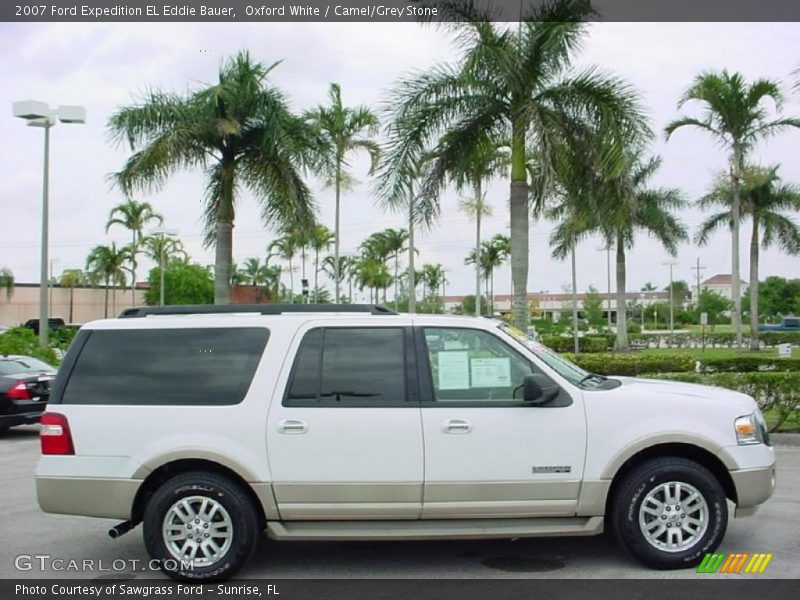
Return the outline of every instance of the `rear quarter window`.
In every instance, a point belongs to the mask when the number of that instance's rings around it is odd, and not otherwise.
[[[268,340],[269,332],[263,328],[183,328],[177,329],[125,330],[95,330],[90,332],[72,368],[61,398],[63,404],[143,405],[231,405],[240,403],[245,397]]]

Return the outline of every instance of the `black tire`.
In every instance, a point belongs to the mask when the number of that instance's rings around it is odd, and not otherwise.
[[[208,472],[196,471],[178,475],[162,484],[150,498],[145,508],[143,522],[143,535],[146,548],[151,558],[160,561],[161,570],[172,578],[181,581],[221,581],[231,576],[248,561],[256,547],[260,534],[259,515],[251,500],[239,484],[223,476]],[[216,501],[228,512],[233,526],[230,547],[215,563],[206,566],[195,565],[193,569],[184,568],[168,548],[162,534],[163,523],[168,511],[178,500],[193,496],[207,497]]]
[[[714,552],[721,542],[726,531],[728,516],[726,496],[718,480],[708,469],[693,461],[676,457],[667,457],[649,460],[638,465],[625,475],[616,488],[611,509],[611,522],[617,540],[636,558],[648,566],[659,569],[677,569],[694,567],[701,562],[706,553]],[[705,499],[708,509],[708,524],[704,533],[698,536],[692,545],[680,551],[669,552],[658,548],[648,541],[641,529],[639,521],[641,505],[650,491],[665,482],[678,482],[692,485]]]

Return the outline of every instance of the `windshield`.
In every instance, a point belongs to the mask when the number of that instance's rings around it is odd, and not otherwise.
[[[13,358],[0,358],[0,375],[8,375],[24,373],[45,371],[52,372],[57,369],[37,359],[29,357],[15,357]]]
[[[509,335],[515,340],[537,356],[540,360],[574,385],[580,385],[591,373],[572,363],[536,341],[521,330],[505,323],[498,326],[503,331]]]

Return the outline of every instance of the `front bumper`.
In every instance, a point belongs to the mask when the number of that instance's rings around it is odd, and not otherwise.
[[[731,478],[735,487],[736,497],[736,517],[749,516],[755,512],[755,507],[769,499],[775,491],[776,479],[775,453],[772,447],[760,444],[749,446],[734,446],[725,448],[726,458],[733,464],[729,464]]]

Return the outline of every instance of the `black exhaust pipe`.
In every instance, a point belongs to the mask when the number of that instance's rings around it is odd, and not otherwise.
[[[109,529],[108,534],[113,540],[125,534],[138,525],[138,522],[129,521],[125,521],[120,523]]]

